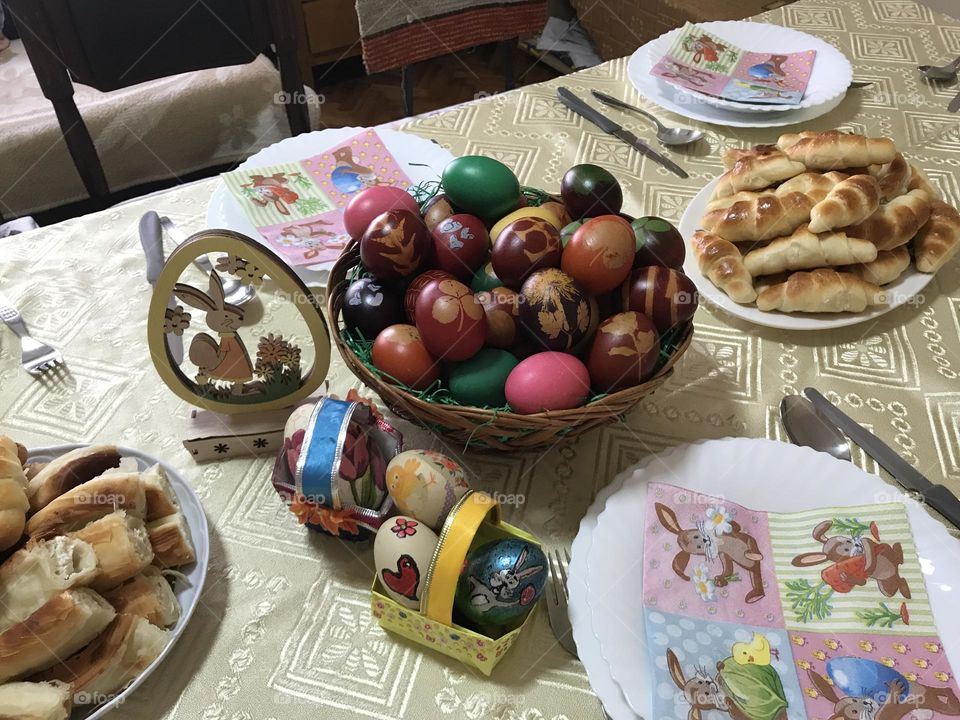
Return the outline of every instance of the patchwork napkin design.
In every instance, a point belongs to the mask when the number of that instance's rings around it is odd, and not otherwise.
[[[352,196],[361,189],[377,185],[391,185],[405,189],[412,183],[374,130],[365,130],[320,154],[294,163],[287,163],[223,174],[223,180],[251,222],[267,240],[273,249],[295,266],[334,261],[350,239],[343,226],[343,211]]]
[[[960,693],[936,630],[906,510],[902,503],[831,508],[784,514],[763,512],[666,484],[649,485],[643,555],[643,604],[648,647],[655,679],[654,717],[664,720],[723,716],[753,720],[933,718],[960,717]]]
[[[653,75],[682,88],[733,101],[753,103],[780,104],[797,104],[802,99],[808,85],[816,56],[816,50],[780,54],[751,52],[738,47],[708,32],[698,25],[687,22],[665,56],[658,61],[651,71]]]

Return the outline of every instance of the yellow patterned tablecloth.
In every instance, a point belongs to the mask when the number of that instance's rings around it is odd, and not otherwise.
[[[215,181],[207,181],[0,242],[0,290],[18,304],[37,337],[61,348],[72,376],[66,386],[40,382],[21,372],[18,343],[9,331],[0,328],[0,428],[28,445],[101,441],[120,442],[167,458],[195,485],[208,515],[212,547],[210,573],[202,605],[166,664],[113,716],[133,719],[266,720],[302,717],[412,719],[435,717],[522,720],[601,717],[581,665],[555,644],[544,613],[488,681],[445,658],[383,633],[368,612],[372,549],[309,535],[283,507],[269,484],[271,460],[236,460],[196,467],[179,445],[175,423],[189,408],[158,382],[144,343],[148,290],[137,232],[137,220],[146,209],[156,209],[186,228],[200,229]],[[478,487],[525,497],[525,503],[507,508],[506,518],[555,546],[567,546],[598,488],[646,454],[685,441],[734,435],[782,438],[776,409],[781,396],[814,384],[929,475],[960,491],[960,263],[954,262],[928,286],[922,304],[905,306],[868,325],[824,333],[791,333],[751,327],[701,308],[694,341],[670,382],[620,424],[536,454],[467,455],[463,458]],[[955,172],[960,156],[958,120],[944,109],[955,88],[932,89],[917,79],[915,65],[960,55],[960,23],[905,0],[860,0],[841,3],[806,0],[768,14],[765,19],[816,33],[840,47],[853,61],[857,78],[875,81],[874,88],[851,92],[841,106],[809,128],[839,127],[892,136],[953,201],[960,201]],[[682,181],[575,117],[553,100],[557,81],[514,91],[416,120],[407,128],[461,153],[482,153],[503,159],[527,184],[555,188],[567,166],[586,160],[607,166],[624,182],[627,212],[679,219],[686,202],[721,169],[719,156],[725,146],[772,140],[777,131],[737,131],[707,126],[709,152],[681,159],[692,177]],[[640,102],[625,78],[626,60],[618,60],[561,81],[581,94],[594,87]],[[331,390],[342,393],[357,383],[337,357],[330,371]],[[441,447],[437,441],[401,422],[412,445]],[[651,140],[650,128],[623,116],[627,126]],[[878,468],[857,451],[854,461],[872,472]]]

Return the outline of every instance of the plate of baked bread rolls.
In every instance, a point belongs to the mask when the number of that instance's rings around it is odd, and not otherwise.
[[[208,531],[202,507],[191,487],[167,465],[139,451],[112,445],[69,445],[29,450],[11,438],[0,434],[0,665],[0,717],[35,718],[42,720],[94,720],[114,708],[161,663],[187,625],[202,593],[209,553]]]
[[[873,319],[903,304],[924,302],[923,291],[934,275],[960,252],[960,212],[944,200],[937,188],[889,140],[839,131],[784,133],[775,144],[728,150],[723,157],[725,172],[706,186],[689,204],[678,227],[689,245],[684,270],[696,284],[703,299],[740,318],[771,327],[808,330],[847,326]]]

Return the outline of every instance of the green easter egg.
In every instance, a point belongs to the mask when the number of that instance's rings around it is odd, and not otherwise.
[[[443,190],[453,205],[488,222],[495,221],[517,208],[520,198],[520,186],[517,178],[511,169],[502,163],[492,158],[474,155],[458,157],[446,165],[442,175],[442,184]]]
[[[491,262],[487,262],[477,270],[470,284],[471,290],[475,293],[492,290],[496,288],[505,285],[497,276],[493,269]]]
[[[457,364],[450,370],[448,383],[451,395],[460,405],[478,407],[501,407],[506,405],[505,386],[507,377],[518,363],[517,358],[507,351],[493,348],[484,348],[468,360]]]

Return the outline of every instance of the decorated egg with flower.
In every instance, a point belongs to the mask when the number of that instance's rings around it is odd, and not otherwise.
[[[374,560],[378,581],[389,596],[404,606],[418,611],[421,606],[421,596],[430,562],[439,541],[438,537],[426,524],[414,517],[400,515],[389,519],[377,534],[374,543]]]

